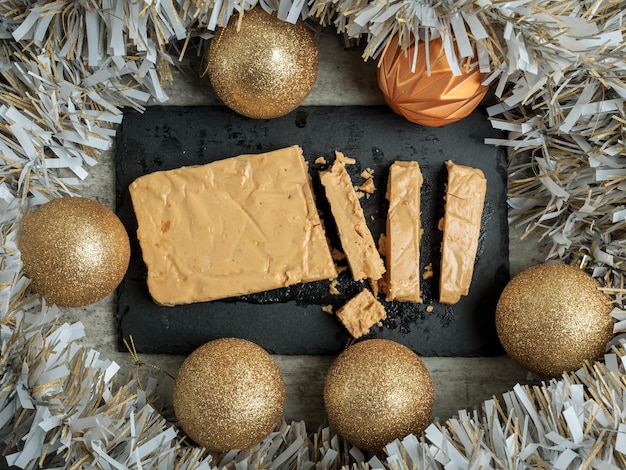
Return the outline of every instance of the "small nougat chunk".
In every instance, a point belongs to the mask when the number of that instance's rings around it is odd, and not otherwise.
[[[458,302],[461,297],[468,294],[472,278],[480,231],[482,214],[486,192],[487,182],[481,170],[466,166],[454,164],[450,161],[446,161],[448,177],[445,200],[445,211],[441,227],[443,231],[440,286],[440,303],[453,304]]]
[[[186,304],[260,292],[298,283],[336,278],[337,273],[315,203],[309,174],[300,147],[293,146],[266,153],[233,157],[203,165],[158,172],[137,178],[129,188],[138,224],[137,236],[148,272],[147,281],[150,294],[156,303],[164,305]]]
[[[363,211],[353,187],[350,177],[345,168],[345,157],[340,152],[336,152],[337,158],[329,170],[320,173],[320,179],[325,191],[338,231],[342,247],[347,259],[354,280],[358,281],[368,278],[375,280],[381,279],[385,271],[385,267],[366,222]]]
[[[373,295],[369,290],[364,289],[350,300],[335,313],[343,325],[354,338],[358,338],[368,333],[371,327],[386,318],[386,313],[383,306]]]
[[[393,300],[412,302],[422,302],[420,291],[420,243],[422,231],[420,221],[420,192],[423,180],[419,165],[416,161],[396,161],[390,167],[388,180],[387,197],[389,204],[386,229],[386,262],[387,268],[385,288],[387,302]]]

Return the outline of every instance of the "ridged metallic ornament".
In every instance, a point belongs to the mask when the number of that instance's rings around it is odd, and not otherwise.
[[[461,65],[461,75],[454,75],[446,58],[441,38],[429,39],[427,58],[425,41],[419,40],[415,70],[412,69],[415,42],[405,52],[399,47],[397,36],[390,43],[382,58],[377,71],[378,84],[388,105],[398,114],[412,122],[431,127],[438,127],[455,122],[468,116],[480,103],[489,89],[482,84],[484,76],[475,65],[467,70]],[[430,63],[430,76],[427,68]]]

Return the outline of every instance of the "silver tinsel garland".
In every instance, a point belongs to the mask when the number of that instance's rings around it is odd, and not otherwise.
[[[421,437],[411,436],[388,445],[384,456],[365,456],[357,449],[347,447],[331,429],[307,430],[304,423],[281,423],[272,435],[254,449],[215,456],[185,443],[178,431],[164,420],[152,405],[153,382],[141,389],[134,378],[118,378],[117,367],[81,345],[82,326],[63,323],[56,308],[30,293],[17,249],[16,230],[24,211],[53,198],[75,194],[101,152],[111,147],[123,106],[141,110],[150,103],[168,100],[161,86],[176,60],[168,52],[168,45],[187,42],[191,36],[210,37],[213,30],[255,3],[226,0],[80,0],[34,1],[0,0],[0,263],[0,438],[9,462],[21,468],[292,468],[576,468],[626,468],[626,354],[619,340],[603,361],[557,380],[530,388],[521,386],[443,424],[432,424]],[[487,142],[510,148],[510,221],[552,242],[550,257],[566,261],[582,252],[590,257],[593,275],[601,280],[619,308],[623,302],[626,213],[625,182],[626,2],[614,0],[494,2],[490,0],[430,1],[260,0],[261,7],[290,22],[300,19],[333,27],[350,38],[365,38],[365,59],[378,57],[394,34],[400,34],[402,46],[441,35],[448,44],[447,56],[452,65],[478,61],[501,102],[490,109],[493,126],[509,132],[508,140]],[[623,331],[626,314],[616,308],[616,331]]]

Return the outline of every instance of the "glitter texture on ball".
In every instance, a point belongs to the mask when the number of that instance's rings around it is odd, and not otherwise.
[[[271,356],[261,347],[249,341],[235,338],[224,338],[208,342],[191,353],[182,364],[175,381],[173,393],[173,404],[176,417],[181,427],[192,440],[212,451],[225,452],[236,449],[246,449],[262,441],[276,426],[282,414],[285,400],[285,388],[282,374]]]
[[[105,206],[91,199],[76,197],[64,197],[44,204],[32,212],[26,214],[22,220],[18,245],[24,266],[24,273],[31,280],[32,290],[43,296],[47,302],[66,307],[77,307],[92,304],[104,298],[118,286],[126,272],[130,257],[130,245],[127,232],[118,217]]]
[[[610,315],[612,308],[610,298],[599,289],[600,284],[588,274],[575,266],[553,263],[545,263],[528,268],[517,275],[509,282],[503,291],[496,307],[496,327],[499,338],[506,352],[522,366],[541,377],[550,378],[579,369],[587,361],[593,362],[601,357],[613,335],[613,321]]]
[[[310,93],[316,81],[318,70],[318,51],[311,31],[300,21],[293,24],[278,19],[275,14],[268,14],[258,6],[245,12],[240,22],[239,15],[233,15],[226,27],[219,30],[211,41],[208,49],[206,72],[217,95],[226,105],[238,113],[251,118],[260,119],[269,119],[283,116],[298,107]]]
[[[403,438],[409,434],[419,435],[429,424],[434,406],[434,386],[429,372],[419,357],[407,347],[393,341],[380,339],[371,339],[354,344],[344,351],[334,360],[329,369],[324,383],[324,401],[329,421],[335,430],[350,443],[364,450],[378,451],[397,438]]]
[[[488,87],[482,85],[483,75],[476,66],[466,70],[461,63],[461,75],[454,75],[445,55],[441,38],[431,38],[428,43],[428,56],[425,41],[419,41],[415,70],[412,69],[415,46],[414,42],[405,52],[398,45],[398,40],[396,36],[390,43],[383,56],[377,70],[377,80],[386,102],[395,112],[411,122],[432,127],[438,127],[455,122],[466,117],[475,109],[485,96]],[[427,68],[430,63],[430,74]]]

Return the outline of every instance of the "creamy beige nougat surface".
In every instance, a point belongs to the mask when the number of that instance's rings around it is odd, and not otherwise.
[[[385,283],[386,299],[413,302],[421,302],[420,283],[420,241],[422,231],[420,221],[420,192],[423,180],[419,165],[416,161],[397,161],[390,165],[387,194],[389,202],[389,208],[387,218],[386,255],[387,270]]]
[[[341,243],[354,279],[358,281],[367,278],[377,280],[381,278],[385,271],[384,264],[376,247],[371,232],[366,223],[363,211],[355,192],[350,177],[345,168],[346,159],[341,152],[336,152],[337,158],[329,170],[320,173],[320,179],[325,189],[326,196],[330,204],[332,214],[336,223]]]
[[[441,227],[443,231],[440,286],[440,302],[447,304],[457,303],[461,297],[468,294],[473,274],[479,236],[487,182],[481,170],[476,168],[455,164],[450,161],[446,161],[448,173],[444,218]]]
[[[155,302],[165,305],[184,304],[260,292],[301,282],[335,278],[337,274],[314,200],[306,164],[298,145],[263,154],[238,156],[199,166],[187,167],[145,175],[134,181],[129,188],[138,224],[137,234],[148,271],[148,288]]]
[[[350,300],[336,312],[339,319],[344,326],[354,338],[358,338],[368,333],[371,327],[386,318],[386,312],[383,306],[373,295],[369,290],[364,289]]]

